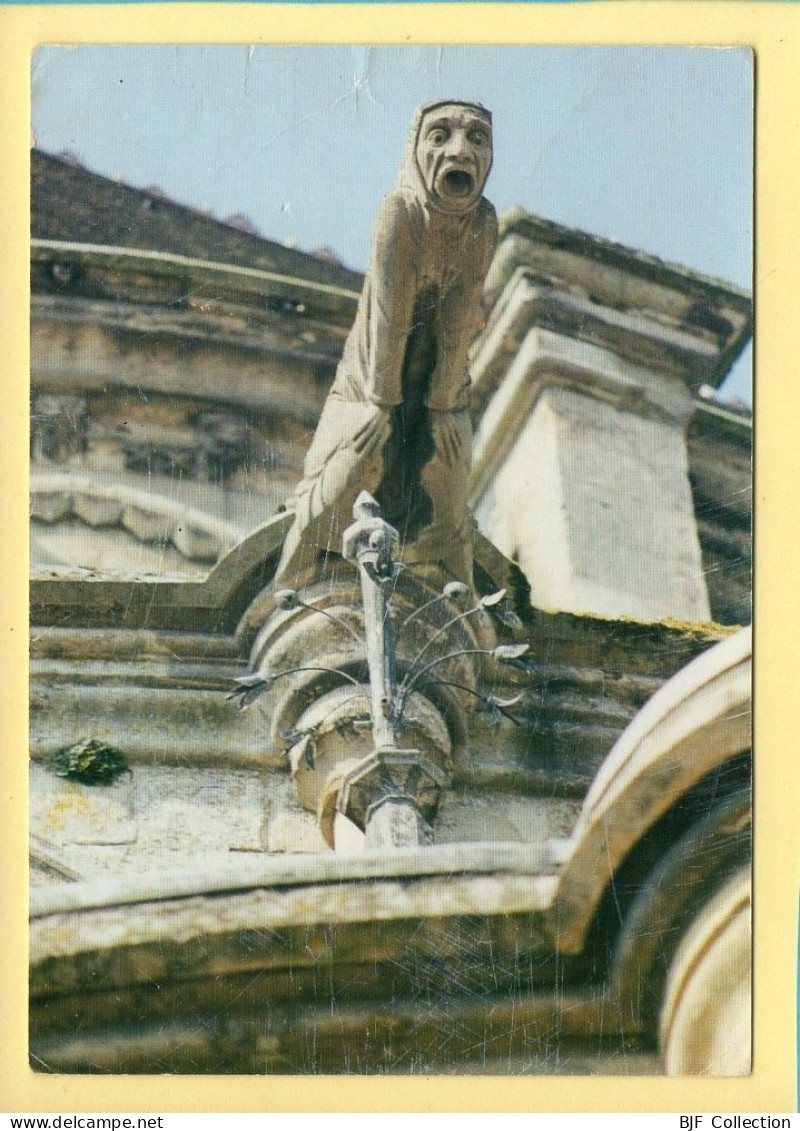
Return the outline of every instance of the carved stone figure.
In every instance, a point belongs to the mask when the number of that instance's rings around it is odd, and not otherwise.
[[[481,105],[449,100],[421,106],[416,112],[397,186],[383,200],[375,224],[370,264],[355,320],[314,437],[294,501],[295,521],[284,547],[277,584],[296,578],[312,567],[321,554],[338,551],[357,496],[364,489],[375,495],[386,520],[401,533],[400,557],[405,563],[440,562],[453,578],[471,582],[473,520],[466,505],[471,446],[468,394],[467,352],[476,329],[482,286],[497,243],[495,208],[481,195],[492,164],[491,116]]]

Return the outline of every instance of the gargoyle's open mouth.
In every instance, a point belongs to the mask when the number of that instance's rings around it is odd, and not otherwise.
[[[461,170],[451,170],[445,174],[443,179],[446,192],[450,195],[457,198],[461,198],[469,196],[473,190],[474,181],[472,176],[468,172]]]

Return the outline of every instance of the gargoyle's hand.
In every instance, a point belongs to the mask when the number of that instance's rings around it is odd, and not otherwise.
[[[454,469],[462,465],[464,458],[464,437],[453,412],[441,410],[431,410],[431,427],[434,444],[441,457],[449,468]]]
[[[353,441],[353,448],[357,455],[362,458],[370,455],[385,444],[389,437],[391,427],[390,420],[390,409],[375,405],[371,409],[371,414],[355,435]]]

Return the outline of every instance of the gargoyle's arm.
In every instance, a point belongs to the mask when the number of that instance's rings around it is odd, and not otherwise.
[[[367,399],[387,408],[402,402],[402,369],[412,319],[417,287],[417,252],[412,220],[406,200],[400,195],[393,193],[384,198],[376,219],[368,278],[369,282],[367,333]]]

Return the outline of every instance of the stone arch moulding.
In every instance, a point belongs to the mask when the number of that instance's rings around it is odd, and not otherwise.
[[[92,528],[121,529],[141,542],[170,543],[186,561],[216,563],[240,540],[240,533],[235,526],[195,508],[188,508],[172,498],[117,483],[100,481],[90,476],[34,470],[31,475],[30,493],[31,497],[30,513],[32,521],[51,526],[74,518]]]
[[[272,594],[264,593],[273,578],[280,551],[294,516],[284,510],[231,546],[231,527],[208,516],[209,532],[227,539],[227,547],[205,576],[181,579],[153,576],[133,578],[106,577],[68,569],[39,571],[31,579],[31,605],[34,623],[44,626],[61,623],[68,612],[73,626],[180,629],[226,636],[248,635],[272,609]],[[33,513],[41,509],[44,521],[56,521],[58,516],[45,507],[72,508],[70,492],[76,490],[77,476],[47,476],[32,479]],[[510,585],[511,564],[486,538],[476,533],[474,551],[476,573],[491,589]],[[125,488],[125,502],[134,507],[146,504],[156,511],[153,496]],[[197,523],[202,531],[204,516],[198,512]],[[69,481],[69,491],[64,483],[55,484],[57,478]],[[124,625],[119,619],[124,609]],[[95,496],[102,498],[99,486]],[[68,501],[59,501],[65,493]]]
[[[709,773],[751,747],[751,628],[743,629],[691,662],[657,692],[618,739],[602,766],[583,804],[548,919],[558,949],[569,954],[580,952],[605,889],[632,848],[669,808]]]

